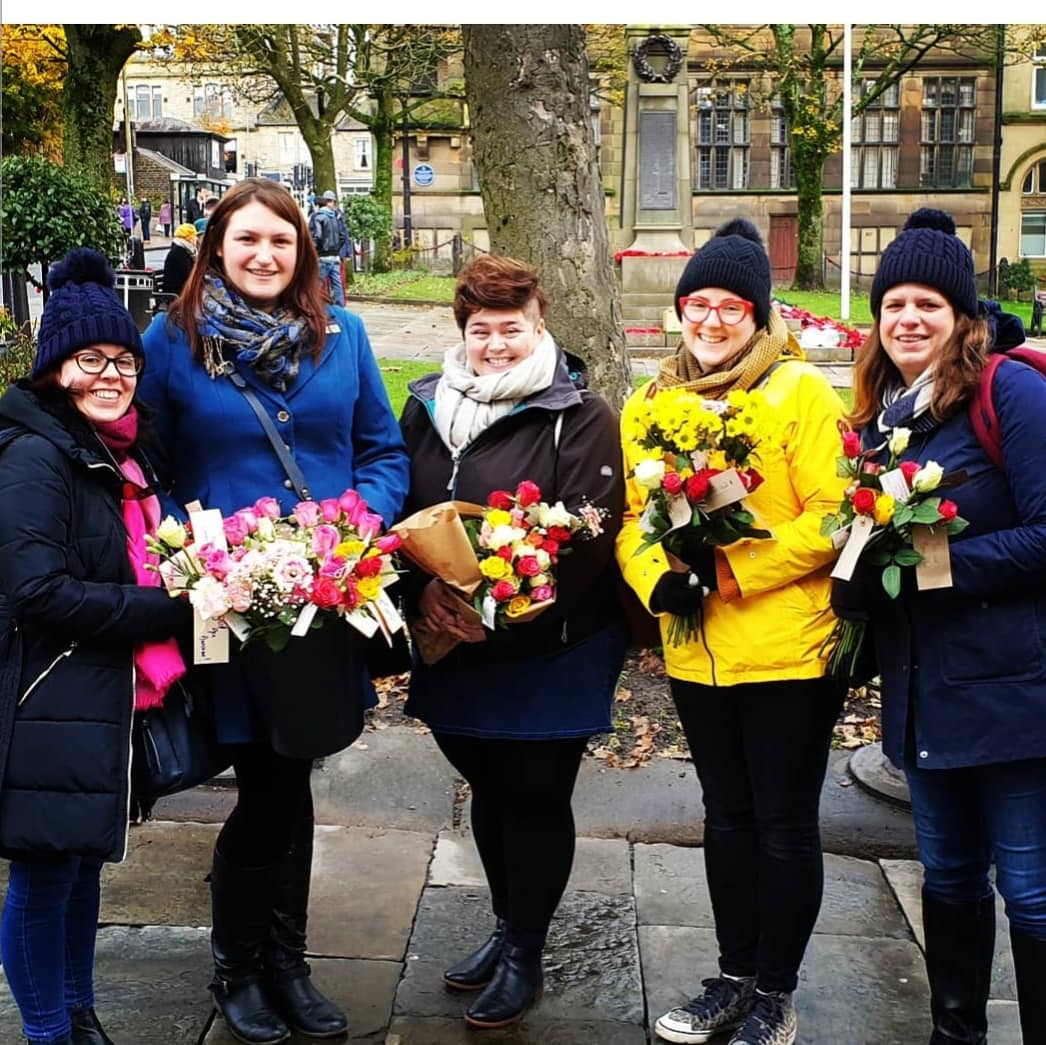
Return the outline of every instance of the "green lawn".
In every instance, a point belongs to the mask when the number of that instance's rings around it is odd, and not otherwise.
[[[395,415],[399,416],[408,395],[407,384],[415,379],[438,369],[440,365],[438,361],[424,361],[378,358],[378,363]]]

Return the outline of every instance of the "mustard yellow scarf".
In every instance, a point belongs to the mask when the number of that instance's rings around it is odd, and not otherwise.
[[[756,385],[774,362],[782,357],[806,358],[777,310],[771,309],[767,326],[756,331],[730,368],[709,373],[702,372],[696,359],[686,346],[681,343],[675,355],[664,358],[649,393],[672,387],[682,387],[707,399],[721,399],[734,389],[748,390]]]

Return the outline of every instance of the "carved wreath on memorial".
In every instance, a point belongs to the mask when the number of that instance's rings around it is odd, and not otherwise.
[[[644,81],[654,83],[669,83],[674,80],[682,65],[683,57],[682,50],[674,40],[665,34],[653,34],[638,43],[633,51],[632,62],[637,75]],[[649,54],[656,54],[666,59],[663,71],[658,71],[648,60]]]

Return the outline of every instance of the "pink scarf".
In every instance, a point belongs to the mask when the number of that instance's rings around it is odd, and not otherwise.
[[[160,521],[160,504],[154,493],[147,492],[148,486],[141,468],[127,452],[137,439],[137,414],[133,408],[118,421],[97,423],[95,427],[102,441],[110,448],[129,482],[124,484],[122,495],[122,516],[128,535],[128,554],[138,585],[156,587],[161,583],[158,573],[147,568],[148,564],[157,565],[158,557],[146,551],[145,533],[154,534]],[[161,705],[171,685],[185,674],[186,667],[176,642],[172,637],[161,642],[145,642],[136,644],[134,651],[135,677],[135,710],[139,711]]]

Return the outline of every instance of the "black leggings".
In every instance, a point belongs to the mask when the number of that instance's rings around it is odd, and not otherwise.
[[[576,836],[570,801],[587,737],[544,740],[487,739],[437,732],[433,735],[442,752],[472,788],[471,817],[472,829],[490,889],[494,914],[508,922],[507,939],[513,944],[540,948],[571,873]]]
[[[722,973],[756,977],[762,990],[794,991],[799,967],[819,912],[823,888],[823,865],[819,829],[819,803],[832,731],[841,706],[841,687],[829,678],[744,684],[720,688],[670,679],[671,690],[702,787],[705,812],[704,857],[719,946]]]
[[[304,831],[313,832],[313,809],[310,779],[312,760],[287,758],[278,754],[266,744],[243,744],[230,747],[238,788],[238,802],[222,828],[216,844],[221,855],[233,865],[245,868],[255,868],[274,864],[281,860]]]

